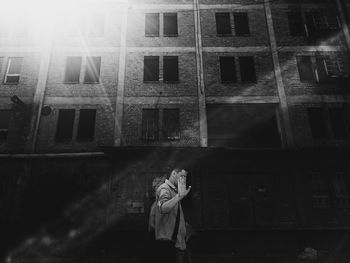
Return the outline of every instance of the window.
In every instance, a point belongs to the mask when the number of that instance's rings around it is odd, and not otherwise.
[[[0,110],[0,142],[2,141],[6,141],[7,139],[9,126],[11,114],[11,111],[9,110]]]
[[[59,111],[57,127],[56,134],[56,141],[60,141],[71,140],[72,138],[73,132],[73,128],[75,116],[75,110],[73,109],[60,109]]]
[[[164,56],[163,59],[164,77],[164,82],[174,82],[179,80],[178,65],[178,57],[176,56]]]
[[[302,15],[300,12],[289,12],[287,13],[289,28],[290,34],[293,36],[305,36],[305,30],[303,22]]]
[[[300,81],[304,81],[311,82],[315,81],[314,76],[312,63],[311,58],[310,56],[297,56],[297,64],[300,80]]]
[[[79,56],[69,56],[71,57],[67,57],[65,74],[65,78],[64,82],[67,83],[79,83],[80,76],[81,64],[82,58]]]
[[[80,110],[79,121],[78,125],[77,138],[75,139],[82,141],[90,141],[94,139],[95,127],[96,113],[96,109],[82,109]]]
[[[216,13],[215,15],[216,19],[216,23],[217,35],[222,36],[232,35],[230,17],[230,13]]]
[[[312,137],[316,139],[344,139],[349,137],[349,129],[348,124],[346,120],[345,111],[344,107],[308,107],[308,112]]]
[[[234,13],[234,21],[235,35],[238,36],[246,36],[250,35],[249,24],[248,15],[249,14],[241,12],[243,13]]]
[[[180,139],[180,128],[179,113],[179,109],[164,109],[163,114],[163,138],[167,140],[176,140]]]
[[[308,112],[309,120],[312,136],[313,138],[318,139],[324,139],[329,138],[328,128],[327,126],[326,119],[324,111],[324,109],[319,107],[310,107],[312,108],[308,108]]]
[[[165,13],[163,14],[164,30],[164,36],[177,36],[178,34],[177,16],[177,13]]]
[[[306,12],[305,15],[307,30],[307,35],[310,37],[317,37],[315,38],[324,37],[328,37],[329,35],[334,33],[340,29],[340,25],[338,19],[338,18],[335,14],[328,10],[326,11],[318,11]]]
[[[101,58],[102,57],[87,57],[87,62],[85,71],[85,75],[84,82],[87,83],[99,83],[100,74]]]
[[[343,139],[348,137],[349,135],[349,130],[346,124],[345,119],[345,111],[343,107],[329,107],[328,110],[332,129],[334,137],[334,138],[339,139]]]
[[[326,176],[322,174],[317,173],[313,173],[312,176],[312,207],[317,208],[326,208],[330,207],[330,200],[328,186],[326,178]]]
[[[157,56],[145,56],[144,59],[144,81],[158,81],[159,79],[159,57]]]
[[[347,175],[346,177],[345,174],[341,173],[337,173],[333,181],[334,187],[335,196],[336,206],[342,208],[349,208],[350,206],[350,183]]]
[[[220,66],[221,82],[236,82],[236,78],[235,61],[235,57],[231,56],[224,56],[226,57],[221,57],[219,58],[220,62]]]
[[[318,79],[319,82],[328,81],[331,79],[338,78],[346,78],[350,77],[350,64],[348,60],[346,58],[347,55],[345,55],[340,58],[338,55],[338,57],[324,56],[316,56]]]
[[[148,36],[159,36],[159,13],[147,13],[145,17],[145,35]]]
[[[88,24],[88,36],[91,37],[102,37],[104,34],[105,20],[105,16],[102,14],[92,14],[94,15],[90,16]]]
[[[256,81],[256,77],[255,68],[254,58],[249,56],[245,56],[243,57],[239,57],[240,70],[241,76],[241,80],[244,81],[250,81],[254,82]]]
[[[13,58],[9,58],[8,62],[7,71],[5,77],[5,81],[3,81],[7,84],[15,84],[19,83],[20,76],[23,60],[24,59],[20,57],[17,57]]]
[[[142,112],[142,139],[147,140],[153,141],[158,140],[158,128],[159,114],[159,110],[157,109],[143,109]]]

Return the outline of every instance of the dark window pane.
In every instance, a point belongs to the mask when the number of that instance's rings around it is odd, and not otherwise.
[[[157,13],[147,13],[145,19],[145,35],[148,36],[159,36],[159,14]]]
[[[313,173],[315,174],[312,174],[312,207],[319,208],[326,208],[330,206],[329,192],[328,188],[328,184],[325,175],[317,173]]]
[[[241,76],[241,80],[244,81],[256,81],[256,77],[255,68],[254,58],[252,57],[244,56],[246,57],[239,57],[240,70]]]
[[[99,37],[103,36],[104,33],[105,17],[103,14],[96,14],[90,17],[89,25],[89,29],[88,36],[93,37]]]
[[[234,57],[226,56],[224,57],[220,57],[220,67],[221,81],[224,82],[236,82],[236,76],[235,63],[235,59]]]
[[[248,14],[246,13],[234,13],[234,21],[235,35],[238,36],[246,36],[250,34],[249,25]]]
[[[9,58],[7,73],[5,79],[5,83],[10,83],[10,84],[14,83],[18,83],[20,78],[21,68],[22,68],[23,58],[17,57],[19,58]]]
[[[340,107],[330,107],[332,108],[328,108],[330,117],[330,119],[332,126],[333,133],[335,137],[336,138],[340,139],[344,138],[347,138],[349,135],[348,129],[345,122],[345,115],[344,108]]]
[[[164,13],[164,18],[163,16],[164,22],[164,36],[177,36],[178,34],[177,16],[177,13]]]
[[[86,66],[84,82],[87,83],[97,83],[99,82],[100,72],[101,61],[101,57],[87,57],[87,62]]]
[[[9,65],[8,74],[20,74],[21,72],[23,58],[10,58],[9,61]]]
[[[7,138],[8,134],[9,122],[10,124],[11,111],[9,110],[0,110],[0,141],[5,141]]]
[[[305,31],[303,22],[302,17],[300,12],[290,12],[286,15],[288,15],[288,21],[290,34],[293,36],[303,36],[305,35]]]
[[[142,139],[147,140],[158,140],[158,128],[159,114],[159,110],[157,109],[143,109],[142,112]]]
[[[231,30],[230,15],[229,13],[217,13],[215,14],[216,18],[216,24],[217,34],[220,35],[230,35],[232,34]]]
[[[56,141],[70,140],[72,139],[73,129],[75,114],[75,110],[73,109],[60,109],[59,112],[57,127],[56,134]]]
[[[342,173],[337,173],[339,174],[336,174],[333,181],[333,185],[336,199],[336,206],[338,207],[345,208],[349,208],[350,206],[350,183],[349,176],[345,176],[347,175]]]
[[[145,57],[144,58],[144,81],[158,81],[159,79],[159,57],[157,56],[147,56]]]
[[[96,109],[81,109],[80,112],[78,127],[77,136],[77,140],[92,140],[94,139],[95,127],[96,113]]]
[[[312,65],[310,56],[297,56],[297,64],[299,75],[301,81],[314,81],[314,77]]]
[[[164,109],[163,114],[163,135],[164,139],[171,140],[175,140],[180,139],[180,126],[179,113],[179,109]]]
[[[174,56],[166,56],[163,58],[164,76],[164,81],[166,82],[177,81],[179,80],[178,67],[178,57]]]
[[[327,126],[324,109],[322,108],[308,108],[308,113],[312,137],[316,139],[322,139],[329,138],[329,135],[327,130]]]
[[[65,82],[68,83],[79,83],[80,74],[81,64],[82,58],[78,56],[73,56],[71,57],[67,57],[66,67],[65,76]]]
[[[328,74],[331,73],[328,69],[332,69],[331,68],[327,66],[327,62],[325,61],[329,61],[329,57],[324,57],[316,56],[317,76],[317,81],[320,83],[324,83],[328,81],[329,79]]]

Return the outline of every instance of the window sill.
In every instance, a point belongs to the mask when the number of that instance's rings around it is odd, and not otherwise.
[[[160,37],[160,35],[158,34],[148,34],[150,35],[145,35],[145,37]]]
[[[221,84],[237,84],[237,81],[221,81]]]
[[[74,141],[71,139],[61,139],[57,140],[56,138],[55,143],[58,144],[64,144],[71,143]]]
[[[160,83],[160,81],[158,80],[143,80],[143,83],[147,83],[145,84],[150,83]]]
[[[179,80],[175,80],[173,81],[163,81],[163,83],[170,84],[178,84],[181,82]]]
[[[78,84],[81,82],[63,82],[63,84],[71,85],[74,84]]]
[[[83,82],[83,84],[100,84],[100,82]]]
[[[90,143],[94,142],[94,138],[90,139],[76,139],[76,143]]]
[[[5,82],[2,84],[7,85],[11,85],[9,86],[13,85],[17,85],[21,83],[18,82],[14,83],[7,83]]]
[[[231,34],[218,34],[215,36],[220,37],[233,37],[233,35]]]
[[[163,35],[163,37],[178,37],[178,34],[170,34],[168,35]]]

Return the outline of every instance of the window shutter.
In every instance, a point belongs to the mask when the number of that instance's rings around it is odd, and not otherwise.
[[[248,13],[234,13],[234,21],[235,35],[238,36],[246,36],[250,34],[249,26]]]
[[[256,76],[255,67],[254,58],[250,56],[245,56],[243,57],[239,57],[240,70],[241,76],[241,80],[244,81],[256,81]]]
[[[167,56],[163,57],[164,78],[164,81],[167,82],[177,81],[179,80],[178,65],[178,57],[176,56]]]
[[[159,57],[157,56],[147,56],[145,57],[144,58],[144,81],[158,81],[159,79]]]
[[[232,33],[231,28],[230,17],[230,13],[217,13],[215,14],[216,20],[216,24],[217,34],[220,35],[231,35]]]
[[[73,129],[75,114],[75,109],[60,109],[59,112],[57,127],[56,134],[56,141],[58,141],[71,140],[72,138],[73,133]]]
[[[163,17],[164,29],[164,36],[177,36],[178,34],[178,28],[177,17],[177,13],[164,13]]]
[[[236,82],[236,76],[235,61],[235,57],[231,56],[224,56],[226,57],[221,57],[219,58],[220,62],[220,67],[221,81],[224,82]]]
[[[159,36],[159,13],[147,13],[145,17],[145,35],[148,36]]]

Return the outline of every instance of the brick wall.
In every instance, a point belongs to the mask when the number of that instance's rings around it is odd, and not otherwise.
[[[345,55],[341,52],[334,53],[332,52],[315,52],[301,51],[299,52],[280,52],[279,55],[283,81],[287,94],[291,96],[298,95],[323,95],[327,94],[332,95],[349,94],[349,91],[346,86],[340,87],[342,86],[337,87],[335,84],[310,82],[304,82],[300,81],[299,72],[298,72],[296,56],[304,55],[308,56],[323,55],[328,55],[335,54],[340,57]],[[346,57],[343,58],[347,59]]]
[[[202,39],[203,47],[236,47],[265,46],[269,44],[268,39],[266,25],[265,15],[263,7],[259,8],[249,9],[244,8],[240,7],[235,7],[224,9],[205,9],[201,10],[201,27]],[[231,24],[233,34],[234,32],[234,25],[232,13],[235,12],[248,12],[249,27],[250,31],[250,36],[241,36],[219,37],[217,36],[215,14],[217,12],[231,12]]]
[[[207,65],[204,69],[206,90],[206,96],[273,96],[277,95],[276,83],[274,78],[272,60],[269,53],[261,52],[257,53],[243,52],[241,53],[204,53],[204,65]],[[237,83],[221,83],[220,74],[220,68],[219,57],[222,56],[235,56]],[[257,82],[245,83],[241,81],[238,59],[239,56],[254,56],[256,76],[257,78]]]
[[[117,78],[118,72],[118,56],[116,53],[98,52],[91,52],[87,53],[77,52],[58,52],[53,54],[50,66],[46,92],[46,97],[72,97],[70,98],[79,97],[115,97],[116,93]],[[65,84],[64,82],[66,63],[67,56],[82,56],[82,61],[80,75],[80,84]],[[84,81],[86,61],[86,56],[101,56],[100,84],[85,84]]]
[[[39,139],[37,145],[38,152],[63,152],[86,151],[101,151],[97,146],[109,145],[113,145],[114,121],[114,104],[100,105],[86,105],[62,104],[57,105],[50,105],[54,110],[47,116],[42,116],[41,119],[39,133]],[[75,140],[77,132],[79,116],[79,109],[97,109],[96,116],[95,133],[94,140],[90,142],[78,142]],[[55,142],[55,138],[59,109],[75,109],[75,118],[73,132],[73,138],[71,141],[63,142]]]
[[[198,105],[196,104],[175,104],[144,104],[124,105],[123,134],[122,140],[123,140],[122,144],[128,146],[152,145],[175,146],[198,146],[199,142]],[[167,141],[162,138],[161,121],[162,123],[162,109],[167,108],[179,108],[180,112],[180,140]],[[142,127],[141,125],[142,121],[142,109],[146,109],[149,108],[156,108],[161,109],[159,116],[159,141],[145,141],[141,139]]]
[[[129,12],[128,17],[127,40],[127,47],[172,47],[193,46],[195,45],[194,24],[193,10],[171,9],[158,9],[144,10],[140,9],[138,10],[134,10]],[[166,12],[177,13],[178,31],[178,36],[174,37],[167,37],[163,36],[162,30],[159,31],[160,35],[159,37],[145,37],[145,13],[160,13],[160,28],[163,28],[163,25],[161,24],[163,13],[168,13]]]
[[[169,52],[158,53],[152,52],[135,53],[127,53],[126,64],[125,96],[167,96],[171,97],[190,96],[197,96],[196,67],[195,54],[191,52],[187,53]],[[144,56],[159,56],[160,68],[159,66],[160,78],[162,78],[163,70],[163,56],[178,56],[179,82],[177,83],[165,83],[161,80],[153,82],[143,83],[144,61]]]

